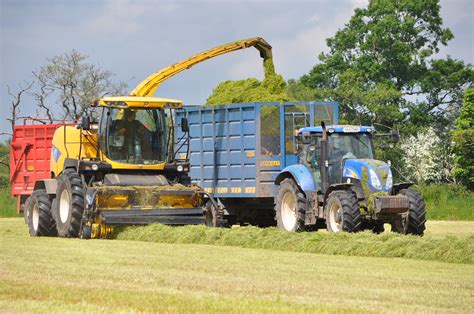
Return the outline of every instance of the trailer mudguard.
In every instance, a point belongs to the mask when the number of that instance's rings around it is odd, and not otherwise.
[[[274,184],[279,185],[282,180],[289,177],[293,178],[300,188],[304,191],[312,190],[316,190],[316,186],[312,175],[309,169],[305,165],[299,164],[294,164],[283,169],[281,173],[277,177]]]

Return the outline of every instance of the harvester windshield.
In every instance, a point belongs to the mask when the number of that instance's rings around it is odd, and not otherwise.
[[[112,107],[103,109],[108,111],[103,116],[105,121],[101,121],[106,140],[105,151],[109,159],[119,162],[131,164],[153,164],[160,163],[166,160],[167,152],[167,136],[166,120],[164,110],[159,108],[146,109],[144,108],[117,108]]]

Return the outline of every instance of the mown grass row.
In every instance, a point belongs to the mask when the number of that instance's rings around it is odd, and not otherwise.
[[[288,251],[337,255],[376,257],[395,257],[468,264],[474,264],[474,234],[463,239],[452,236],[446,236],[442,238],[424,237],[397,234],[389,232],[377,235],[368,231],[355,234],[341,233],[312,232],[290,233],[274,228],[241,227],[228,229],[218,228],[208,228],[200,226],[171,227],[157,224],[141,227],[127,227],[118,229],[113,237],[120,240],[130,240],[162,243],[195,244],[203,244]]]

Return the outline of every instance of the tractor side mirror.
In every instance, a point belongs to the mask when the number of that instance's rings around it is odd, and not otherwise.
[[[392,130],[390,134],[390,138],[392,142],[396,143],[399,142],[400,139],[399,135],[399,131],[397,130]]]
[[[311,139],[310,132],[302,132],[301,139],[302,143],[305,144],[309,144],[311,143]]]
[[[189,126],[188,119],[186,118],[181,118],[181,129],[183,133],[185,133],[189,132]]]
[[[84,115],[83,117],[82,115],[81,123],[80,121],[79,127],[84,130],[90,130],[90,117],[88,115]]]

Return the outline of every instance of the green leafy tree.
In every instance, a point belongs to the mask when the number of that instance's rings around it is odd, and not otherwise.
[[[306,75],[301,78],[300,82],[309,87],[324,91],[323,98],[336,100],[341,102],[343,118],[349,122],[371,121],[391,126],[410,123],[416,126],[430,124],[443,119],[452,119],[452,114],[456,114],[463,90],[472,83],[473,73],[471,66],[449,57],[445,60],[433,59],[434,54],[438,52],[441,45],[445,45],[454,36],[449,29],[442,27],[439,0],[370,0],[367,8],[357,9],[347,25],[326,41],[330,52],[320,54],[319,63]],[[410,102],[406,99],[417,99]]]
[[[467,89],[464,96],[464,103],[459,116],[456,122],[456,129],[452,133],[453,139],[455,143],[454,149],[455,155],[455,167],[453,171],[456,179],[471,190],[474,190],[474,87]]]

